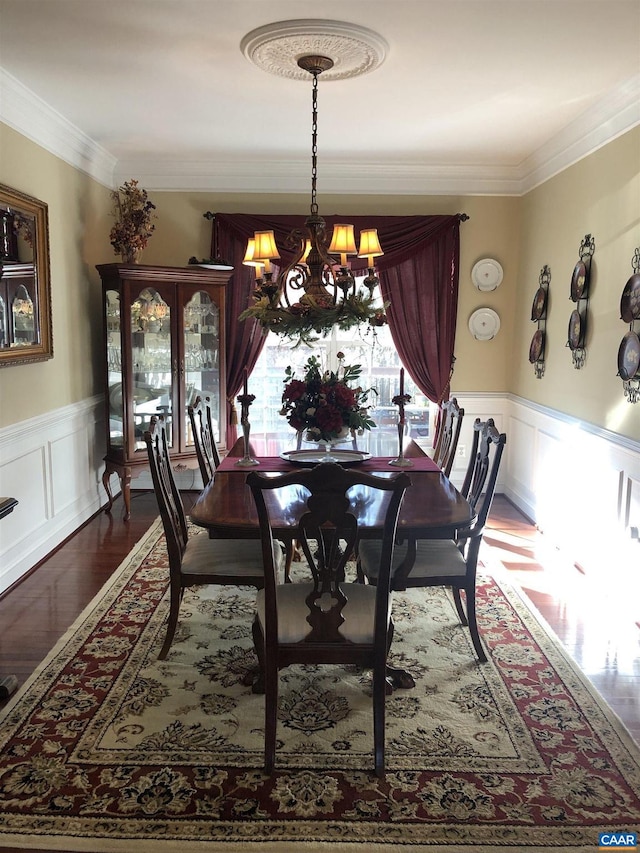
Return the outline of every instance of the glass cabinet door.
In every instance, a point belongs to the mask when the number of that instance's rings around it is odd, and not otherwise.
[[[171,313],[170,307],[154,288],[145,288],[131,305],[131,342],[133,387],[132,391],[134,446],[136,450],[145,449],[144,431],[148,429],[152,415],[163,414],[168,425],[167,438],[173,446],[172,414],[173,410],[172,387]]]
[[[185,394],[186,405],[192,404],[198,396],[211,398],[213,427],[216,441],[220,442],[220,425],[219,421],[220,403],[219,358],[219,328],[220,314],[218,306],[212,301],[208,293],[201,291],[194,294],[184,307],[183,325],[184,333],[184,360]],[[184,433],[187,446],[193,446],[193,439],[185,406]]]
[[[106,341],[107,375],[109,415],[109,444],[113,447],[124,447],[124,405],[122,359],[122,349],[120,329],[120,296],[118,292],[113,290],[108,290],[105,295]]]

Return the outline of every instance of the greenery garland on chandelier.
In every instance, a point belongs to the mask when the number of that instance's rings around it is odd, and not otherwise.
[[[240,315],[240,321],[252,317],[258,321],[265,331],[272,331],[287,339],[309,344],[315,340],[315,335],[326,335],[335,326],[342,330],[350,329],[355,325],[367,323],[373,327],[382,326],[387,322],[385,312],[371,295],[358,293],[350,295],[342,302],[334,303],[328,297],[316,299],[308,294],[303,295],[300,300],[285,308],[275,305],[270,297],[261,295],[256,298],[254,304]]]

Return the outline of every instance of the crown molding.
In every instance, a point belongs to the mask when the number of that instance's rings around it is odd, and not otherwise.
[[[514,168],[508,167],[480,166],[476,167],[436,166],[415,163],[397,164],[328,162],[323,160],[322,175],[318,179],[318,194],[392,195],[519,195],[520,180]],[[161,191],[194,191],[230,193],[308,194],[310,186],[309,165],[307,161],[175,161],[155,160],[144,158],[120,161],[114,173],[114,180],[119,183],[134,174],[145,187]]]
[[[521,181],[520,194],[524,194],[640,124],[640,73],[628,80],[589,110],[582,114],[520,164]]]
[[[54,155],[108,187],[113,187],[113,173],[117,162],[116,158],[103,148],[4,69],[0,67],[0,90],[2,94],[0,101],[0,120],[7,125]]]
[[[329,194],[396,195],[482,195],[521,196],[634,127],[640,124],[640,75],[636,75],[569,125],[519,165],[433,165],[412,162],[389,164],[376,163],[354,164],[323,161],[320,192]],[[134,174],[148,190],[221,192],[226,193],[307,193],[309,189],[308,161],[231,161],[150,159],[145,156],[119,161],[5,70],[0,67],[0,120],[53,154],[108,187],[117,186]]]

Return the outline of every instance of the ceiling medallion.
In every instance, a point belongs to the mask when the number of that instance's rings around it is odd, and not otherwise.
[[[376,69],[385,59],[389,46],[381,36],[369,29],[350,23],[318,19],[302,19],[277,22],[252,30],[242,39],[240,47],[246,58],[262,70],[288,79],[309,80],[308,72],[298,66],[298,61],[301,56],[316,55],[330,57],[334,63],[331,68],[323,72],[323,81],[346,79],[362,75]]]

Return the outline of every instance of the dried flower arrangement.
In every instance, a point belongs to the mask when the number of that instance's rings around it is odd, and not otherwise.
[[[149,238],[156,228],[152,221],[158,217],[153,212],[157,207],[149,200],[146,190],[139,188],[137,180],[131,179],[116,190],[112,191],[111,196],[114,203],[114,214],[116,221],[110,232],[110,241],[116,254],[120,254],[125,263],[135,263],[139,254],[146,246]]]

